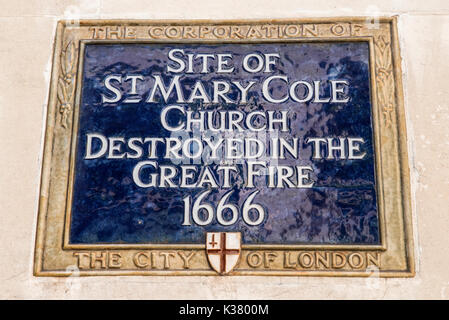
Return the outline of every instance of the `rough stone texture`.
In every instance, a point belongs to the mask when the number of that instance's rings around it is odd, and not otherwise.
[[[275,1],[179,1],[83,1],[12,1],[0,0],[0,35],[0,131],[0,177],[1,222],[0,227],[0,298],[195,298],[199,299],[216,298],[280,298],[289,299],[312,298],[449,298],[449,219],[448,210],[449,184],[449,113],[447,81],[448,68],[447,55],[449,47],[449,2],[442,0],[417,1],[377,1],[375,6],[369,1]],[[64,18],[135,18],[158,19],[219,19],[286,18],[376,15],[399,15],[399,31],[403,62],[403,70],[412,190],[415,244],[417,271],[415,278],[399,279],[358,278],[242,277],[133,277],[37,278],[32,276],[32,269],[44,121],[50,76],[52,45],[57,20]]]

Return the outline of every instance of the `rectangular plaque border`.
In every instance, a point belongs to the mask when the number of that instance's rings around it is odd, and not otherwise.
[[[204,249],[206,245],[202,244],[178,243],[180,244],[157,244],[153,243],[137,244],[70,244],[69,240],[71,217],[72,193],[74,179],[77,139],[77,134],[79,122],[79,108],[81,101],[82,77],[82,72],[84,65],[84,52],[86,44],[117,44],[117,42],[105,40],[80,40],[78,66],[78,73],[75,98],[74,118],[72,130],[72,140],[71,142],[69,176],[67,190],[67,197],[65,219],[63,249],[113,249],[136,248],[173,249],[175,248],[190,249]],[[327,244],[243,244],[241,248],[252,249],[306,249],[310,248],[323,249],[383,250],[386,250],[385,240],[384,207],[382,189],[382,184],[376,182],[381,180],[380,158],[380,152],[375,152],[375,177],[377,193],[377,202],[379,225],[380,245]],[[207,43],[239,43],[243,44],[254,43],[311,43],[320,42],[324,43],[335,42],[365,42],[369,43],[370,91],[375,92],[375,81],[373,81],[374,67],[373,47],[374,45],[372,37],[365,37],[349,38],[343,37],[338,39],[332,38],[309,39],[301,40],[296,39],[270,40],[262,40],[249,42],[240,40],[207,41]],[[133,40],[128,41],[120,41],[120,43],[135,44],[170,43],[174,44],[193,43],[204,43],[197,40],[196,41],[184,40],[185,41],[173,40],[164,41],[144,40],[139,41]],[[378,128],[377,118],[374,111],[374,103],[375,96],[370,92],[371,104],[372,108],[371,112],[373,121],[373,147],[379,143],[377,134]]]
[[[293,250],[297,249],[312,250],[351,250],[388,252],[389,235],[386,226],[384,190],[381,178],[386,176],[382,165],[381,128],[382,111],[378,104],[378,89],[377,84],[379,75],[376,71],[374,35],[325,37],[285,39],[260,39],[256,40],[242,39],[235,40],[231,39],[206,40],[202,39],[169,39],[157,40],[153,39],[123,40],[93,40],[80,37],[75,39],[78,43],[77,72],[75,101],[68,120],[71,134],[70,142],[71,146],[68,150],[53,150],[55,140],[57,139],[58,122],[64,114],[58,94],[58,81],[61,77],[63,44],[66,30],[75,29],[69,21],[59,21],[54,46],[53,64],[47,118],[39,204],[38,225],[36,236],[34,274],[40,276],[67,276],[72,272],[59,268],[44,268],[45,241],[52,241],[56,243],[55,258],[62,252],[85,251],[89,249],[114,251],[140,249],[171,249],[204,251],[205,244],[174,244],[74,245],[68,244],[68,223],[71,213],[64,211],[63,232],[45,234],[54,230],[48,227],[48,203],[53,194],[50,189],[53,178],[51,164],[56,159],[64,157],[57,153],[69,153],[69,170],[62,170],[64,175],[68,175],[65,203],[66,211],[71,205],[71,185],[73,174],[73,153],[75,148],[77,125],[77,116],[80,98],[82,65],[82,56],[81,51],[85,43],[168,43],[205,43],[245,43],[290,42],[368,41],[370,53],[370,88],[372,111],[377,197],[381,245],[283,245],[279,244],[247,245],[242,246],[243,251],[262,250]],[[405,268],[380,268],[379,276],[392,277],[414,276],[414,266],[411,230],[410,186],[405,126],[399,49],[396,25],[397,17],[380,17],[378,22],[389,26],[389,34],[380,36],[388,36],[391,40],[391,61],[394,78],[395,118],[398,124],[393,127],[397,136],[398,165],[396,169],[400,171],[401,192],[400,205],[403,229],[395,246],[402,247],[394,253],[401,253],[405,259]],[[111,20],[81,20],[78,28],[90,26],[158,26],[163,25],[176,26],[211,25],[259,25],[266,24],[273,25],[291,23],[337,24],[342,23],[365,23],[368,18],[356,17],[332,18],[274,20],[178,21]],[[369,276],[366,272],[351,270],[338,271],[280,270],[273,269],[267,270],[242,269],[237,268],[234,275],[289,275],[332,276]],[[107,274],[134,275],[216,275],[204,265],[205,269],[185,270],[138,270],[134,269],[106,270],[81,270],[79,275],[103,275]]]

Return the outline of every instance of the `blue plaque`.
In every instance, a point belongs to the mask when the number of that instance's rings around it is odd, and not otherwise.
[[[87,44],[84,53],[82,88],[77,138],[75,172],[70,230],[70,244],[171,243],[203,243],[206,231],[241,231],[243,244],[292,244],[305,243],[328,244],[379,244],[379,222],[377,208],[369,75],[369,48],[366,42],[321,43],[242,44]],[[235,139],[238,134],[257,133],[260,139],[263,126],[264,159],[273,164],[273,150],[281,139],[296,148],[294,152],[286,152],[285,159],[276,159],[276,164],[290,171],[297,171],[296,166],[311,168],[309,176],[311,187],[297,187],[297,172],[286,181],[270,188],[268,173],[254,178],[254,188],[247,187],[248,162],[258,159],[237,159],[229,187],[223,187],[224,170],[218,170],[220,161],[184,161],[166,157],[166,139],[186,132],[179,141],[195,137],[201,140],[210,130],[208,124],[225,129],[216,133],[229,141],[229,130]],[[240,211],[234,222],[228,225],[219,222],[215,213],[209,223],[185,223],[185,199],[190,197],[190,203],[206,190],[210,191],[203,200],[215,208],[224,195],[231,192],[227,201],[240,208],[249,195],[257,191],[254,201],[264,207],[264,218],[255,225],[245,222]],[[151,159],[154,164],[144,165],[138,174],[142,184],[149,184],[149,174],[161,175],[161,166],[173,166],[176,175],[170,179],[174,185],[143,187],[133,180],[133,170],[140,163]],[[181,187],[182,166],[189,165],[192,181],[198,181],[205,167],[209,168],[215,182],[187,188]],[[236,117],[258,111],[251,120],[260,124],[252,131],[241,121],[231,129],[223,122],[230,122],[229,113]],[[282,128],[282,123],[274,123],[272,132],[268,131],[268,111],[273,111],[273,119],[280,119],[283,110],[287,112],[287,128]],[[187,132],[187,112],[199,119],[202,110],[205,121]],[[357,153],[363,157],[350,159],[348,140],[352,138],[358,138]],[[178,127],[183,129],[169,131],[161,123],[162,109],[178,106],[166,112],[165,117],[171,128]],[[246,93],[246,103],[235,83],[245,87],[253,83]],[[232,221],[234,213],[230,209],[223,212],[224,222]],[[218,55],[228,64],[222,64],[229,72],[218,72]],[[340,92],[332,92],[332,79],[340,82]],[[213,101],[218,88],[224,91],[226,85],[230,89]],[[159,79],[166,90],[167,100],[162,89],[154,89]],[[208,213],[204,209],[199,220],[208,222]],[[289,94],[295,81],[301,81],[294,90],[295,96]],[[268,96],[264,97],[262,87],[268,83]],[[168,66],[175,70],[185,65],[183,72],[168,71]],[[188,148],[199,148],[198,143],[190,143]],[[271,64],[260,62],[271,56]],[[265,170],[265,166],[257,165],[254,170]],[[314,152],[320,152],[320,158],[314,159]],[[332,102],[332,94],[337,95],[337,102]],[[244,67],[245,58],[249,68],[248,72]],[[150,154],[154,143],[155,157]],[[332,150],[328,146],[344,148]],[[275,172],[274,181],[281,173]],[[183,97],[178,97],[178,87]]]
[[[410,276],[414,275],[407,151],[399,53],[395,18],[380,18],[375,28],[363,17],[299,21],[208,22],[84,21],[77,27],[60,21],[57,31],[48,108],[36,242],[35,275],[68,275],[72,266],[82,275],[329,275],[370,276],[374,267],[383,276]]]

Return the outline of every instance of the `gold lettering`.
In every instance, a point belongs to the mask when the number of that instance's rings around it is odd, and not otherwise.
[[[152,266],[150,265],[151,259],[149,254],[145,252],[138,252],[134,255],[133,260],[134,264],[138,267],[141,268],[144,268]],[[144,258],[146,259],[143,259]]]
[[[307,32],[308,33],[313,36],[318,36],[318,29],[316,24],[312,24],[314,25],[304,25],[302,29],[302,34],[303,36],[307,36]]]
[[[322,254],[320,252],[316,252],[316,265],[318,269],[320,264],[325,268],[328,269],[331,267],[330,254],[329,252],[326,252]]]
[[[332,33],[337,36],[342,36],[345,32],[345,27],[343,25],[339,24],[334,24],[333,26],[332,24],[331,31]]]
[[[106,27],[106,38],[109,39],[113,39],[113,37],[114,35],[116,39],[121,39],[121,28],[117,26],[118,27]]]
[[[346,256],[340,253],[336,252],[335,252],[333,253],[332,254],[332,264],[333,268],[338,269],[340,269],[344,267],[346,263]],[[339,262],[338,263],[338,258],[341,261]]]
[[[156,252],[151,252],[151,258],[150,263],[152,267],[152,268],[156,268]]]
[[[104,39],[104,33],[105,29],[102,27],[89,27],[88,31],[92,31],[92,39]]]
[[[102,269],[106,268],[107,254],[107,252],[99,252],[100,256],[98,256],[96,252],[91,252],[90,257],[90,267],[93,268],[91,269],[96,268],[96,262],[100,262],[100,265]]]
[[[276,257],[278,256],[277,253],[271,252],[264,252],[264,264],[265,268],[269,268],[271,267],[271,263],[274,262]]]
[[[380,262],[380,258],[381,258],[380,254],[376,252],[377,253],[371,254],[372,253],[367,253],[367,257],[366,255],[367,261],[367,265],[373,264],[374,265],[380,268],[381,263]],[[375,254],[376,256],[373,255]]]
[[[165,35],[169,38],[181,38],[182,33],[180,27],[173,26],[169,26],[171,27],[166,28],[165,33]]]
[[[178,251],[178,254],[182,259],[184,263],[183,268],[185,269],[189,269],[190,267],[190,259],[195,255],[195,251],[192,251],[189,255],[185,255],[183,251]]]
[[[73,255],[77,257],[77,264],[78,268],[83,269],[89,267],[85,267],[85,265],[82,260],[83,258],[88,259],[88,264],[90,260],[90,254],[87,252],[74,252]]]
[[[201,38],[205,38],[206,35],[210,33],[211,33],[212,30],[211,27],[207,26],[200,26],[199,31],[199,37]]]
[[[276,36],[276,34],[278,34],[279,27],[278,26],[268,25],[263,25],[265,26],[261,26],[261,30],[264,30],[265,32],[265,36],[269,38],[277,37]]]
[[[295,268],[296,265],[291,261],[290,257],[290,253],[288,252],[287,251],[284,255],[284,267],[287,268],[293,268],[291,269]]]
[[[259,267],[261,266],[263,262],[263,258],[261,254],[258,252],[251,252],[247,257],[247,262],[250,267],[255,268]]]
[[[195,29],[191,26],[186,26],[183,31],[183,37],[186,38],[197,38],[198,36],[195,32],[196,26]]]
[[[218,26],[213,28],[213,33],[215,37],[219,38],[223,38],[227,36],[229,27],[222,26]]]
[[[158,39],[163,38],[162,33],[163,35],[163,28],[161,27],[150,27],[148,30],[148,34],[149,34],[151,38],[155,38]]]
[[[298,25],[287,25],[284,30],[285,35],[288,37],[299,37],[301,34],[301,27]]]
[[[164,261],[163,265],[164,269],[170,269],[170,257],[175,257],[175,254],[172,252],[160,252],[159,255],[164,257]]]
[[[307,252],[302,252],[304,253],[299,254],[298,259],[298,263],[304,268],[311,268],[314,264],[315,260],[313,255],[312,254]],[[307,256],[307,260],[306,258]]]
[[[136,28],[127,26],[125,26],[124,30],[124,35],[125,39],[136,39]]]
[[[237,38],[242,39],[245,37],[239,32],[241,32],[241,28],[238,26],[231,26],[230,38],[236,39]]]
[[[109,253],[108,266],[110,268],[119,268],[122,266],[121,259],[121,254],[119,253]]]
[[[362,30],[362,25],[350,23],[350,30],[351,36],[355,36],[359,35],[361,28]]]
[[[262,34],[260,32],[256,27],[250,26],[247,33],[247,38],[262,38]]]
[[[358,269],[363,267],[364,263],[364,259],[362,255],[358,253],[353,253],[349,255],[348,260],[349,265],[354,269]],[[358,261],[358,263],[354,262],[357,261]],[[355,258],[357,259],[354,259]]]

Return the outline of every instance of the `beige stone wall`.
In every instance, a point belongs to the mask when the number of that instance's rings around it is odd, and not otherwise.
[[[240,0],[214,1],[210,0],[182,1],[166,0],[138,1],[94,0],[74,1],[0,0],[0,261],[0,298],[160,298],[164,299],[179,298],[211,299],[216,298],[266,299],[337,298],[449,298],[449,152],[449,79],[449,2],[445,0],[409,0],[348,1]],[[37,278],[32,276],[32,268],[44,123],[51,65],[52,46],[57,20],[67,18],[216,19],[291,18],[340,16],[399,15],[399,31],[403,61],[403,72],[412,187],[414,236],[417,272],[415,277],[406,279],[281,277],[134,277]]]

